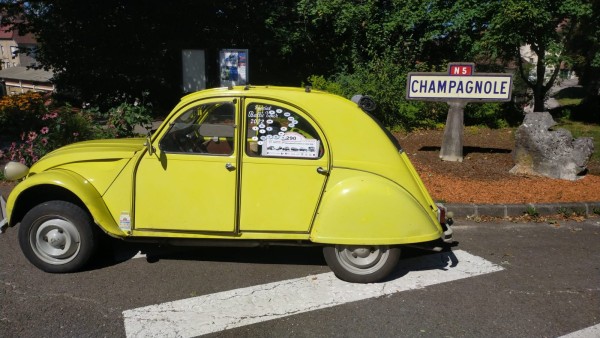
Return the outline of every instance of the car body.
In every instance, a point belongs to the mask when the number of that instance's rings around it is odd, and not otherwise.
[[[48,154],[20,175],[4,173],[8,177],[26,176],[12,191],[6,202],[3,225],[12,227],[20,223],[19,238],[23,252],[34,265],[48,272],[69,272],[82,269],[97,249],[98,229],[115,238],[152,240],[176,244],[223,245],[285,244],[322,245],[327,263],[340,278],[354,282],[374,282],[386,277],[397,263],[401,245],[451,240],[451,231],[444,217],[445,209],[432,200],[411,163],[395,139],[355,102],[324,92],[299,88],[246,86],[204,90],[185,96],[152,135],[144,138],[87,141],[65,146]]]

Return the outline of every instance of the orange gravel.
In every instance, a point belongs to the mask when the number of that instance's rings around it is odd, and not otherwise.
[[[456,178],[448,175],[433,173],[425,167],[417,168],[425,185],[434,199],[448,203],[504,204],[543,203],[588,202],[600,202],[600,176],[588,175],[576,182],[539,177],[528,177],[517,176],[493,180],[469,180]]]
[[[440,161],[439,154],[443,134],[442,130],[417,131],[412,133],[396,135],[422,179],[425,185],[434,199],[448,203],[507,204],[539,203],[600,202],[600,163],[591,161],[588,165],[589,173],[576,181],[570,181],[534,176],[516,176],[508,172],[514,165],[511,152],[514,147],[514,134],[512,129],[493,130],[484,128],[466,128],[464,134],[463,163]]]

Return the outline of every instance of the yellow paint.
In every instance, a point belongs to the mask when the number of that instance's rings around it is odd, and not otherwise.
[[[19,198],[27,191],[49,184],[63,188],[71,192],[84,203],[98,224],[113,236],[258,240],[309,240],[318,243],[353,244],[402,244],[433,240],[441,236],[442,230],[437,222],[436,207],[406,155],[398,150],[375,121],[346,99],[319,91],[306,92],[302,89],[271,87],[236,87],[232,91],[224,88],[201,91],[184,97],[150,139],[155,152],[150,156],[142,139],[89,141],[67,146],[49,154],[32,167],[29,176],[15,188],[8,199],[7,210],[9,214],[24,201]],[[314,130],[312,135],[301,128],[293,131],[307,138],[319,137],[319,158],[260,157],[255,153],[259,148],[246,124],[246,107],[253,103],[285,107],[309,123]],[[226,102],[235,104],[236,113],[233,137],[225,135],[207,137],[198,133],[190,136],[202,141],[227,142],[231,144],[232,154],[178,153],[161,151],[161,142],[176,119],[190,109],[210,102]],[[119,229],[119,216],[131,214],[132,231],[128,234]],[[12,218],[9,222],[13,225],[20,220]]]

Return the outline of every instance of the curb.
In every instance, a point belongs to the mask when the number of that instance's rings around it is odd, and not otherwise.
[[[463,219],[475,216],[480,216],[499,217],[499,218],[520,216],[535,211],[541,216],[554,215],[567,212],[589,216],[600,213],[600,202],[579,202],[575,203],[539,203],[517,204],[459,204],[461,203],[444,204],[448,211],[453,212],[456,219]]]

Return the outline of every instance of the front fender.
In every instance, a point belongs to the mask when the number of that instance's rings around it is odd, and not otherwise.
[[[366,172],[358,173],[354,170],[342,169],[337,169],[332,171],[330,178],[311,232],[311,241],[319,243],[357,245],[361,244],[374,245],[386,245],[416,243],[439,239],[443,231],[437,220],[436,210],[429,206],[422,205],[402,187],[392,181],[380,176]]]
[[[120,229],[113,219],[100,194],[90,182],[81,176],[71,171],[60,169],[55,169],[39,173],[29,177],[17,185],[10,194],[7,201],[7,211],[9,223],[13,227],[17,221],[14,216],[16,210],[21,210],[24,214],[27,210],[22,209],[34,207],[28,201],[30,197],[35,197],[36,202],[42,202],[57,199],[50,194],[40,194],[41,191],[47,191],[50,187],[52,191],[61,192],[60,196],[78,199],[87,209],[92,216],[96,224],[109,234],[116,237],[123,237],[127,235]]]

